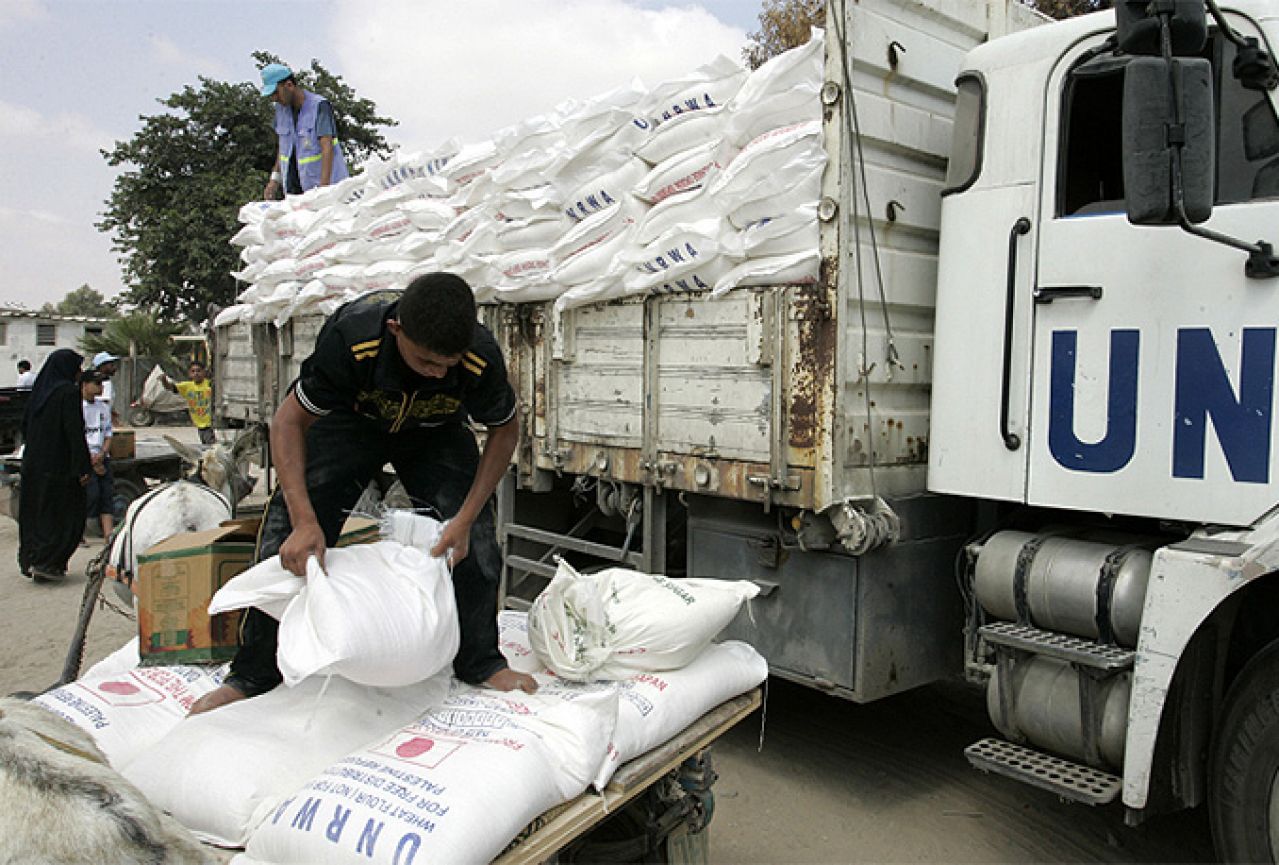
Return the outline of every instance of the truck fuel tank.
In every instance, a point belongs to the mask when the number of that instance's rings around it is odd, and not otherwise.
[[[1073,759],[1089,762],[1081,703],[1081,675],[1087,675],[1066,661],[1048,657],[1022,657],[1011,669],[1006,679],[1012,684],[1006,697],[1000,693],[1001,676],[992,676],[987,687],[987,707],[992,722],[1009,741],[1031,744]],[[1095,767],[1121,770],[1123,765],[1128,709],[1131,692],[1131,674],[1127,672],[1096,682],[1096,728],[1091,733],[1104,766]],[[1006,711],[1001,705],[1001,698],[1006,700]]]
[[[975,565],[975,592],[981,607],[994,618],[1019,621],[1045,629],[1135,648],[1153,554],[1143,547],[1016,531],[1000,531],[983,543]]]

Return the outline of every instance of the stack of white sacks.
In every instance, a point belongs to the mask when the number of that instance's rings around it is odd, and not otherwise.
[[[262,696],[188,718],[189,705],[220,682],[225,669],[138,667],[136,642],[89,671],[81,680],[37,698],[40,703],[90,732],[113,764],[152,801],[210,844],[246,848],[238,863],[490,862],[534,817],[594,786],[603,790],[619,765],[668,740],[710,708],[761,683],[768,673],[764,659],[744,642],[710,642],[757,588],[746,582],[672,579],[617,569],[582,577],[565,565],[530,614],[500,614],[500,646],[513,668],[534,675],[540,687],[535,695],[475,688],[452,679],[449,664],[459,637],[446,564],[423,553],[434,541],[438,523],[406,512],[389,512],[380,542],[327,551],[324,569],[301,580],[270,559],[229,581],[215,597],[211,612],[257,605],[280,620],[279,660],[286,684]]]
[[[813,282],[818,274],[817,204],[825,161],[821,130],[822,34],[815,30],[811,41],[749,72],[723,57],[676,81],[646,91],[639,83],[585,101],[564,103],[553,112],[502,130],[489,140],[462,146],[452,140],[428,153],[399,153],[338,184],[272,203],[254,202],[241,209],[242,230],[233,238],[245,266],[233,275],[250,285],[216,323],[242,320],[282,324],[301,310],[329,311],[359,293],[404,286],[419,273],[445,269],[466,278],[482,301],[526,302],[556,299],[556,310],[629,295],[711,290],[717,295],[738,286]]]

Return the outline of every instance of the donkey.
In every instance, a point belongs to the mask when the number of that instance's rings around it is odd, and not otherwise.
[[[149,803],[144,796],[109,764],[88,733],[37,704],[0,698],[0,863],[38,863],[42,865],[99,865],[105,863],[160,865],[212,865],[214,859],[184,827]]]
[[[137,573],[137,556],[159,542],[180,533],[201,531],[213,528],[233,517],[236,504],[253,489],[254,481],[247,469],[249,459],[262,442],[262,428],[253,427],[242,431],[229,443],[224,442],[202,451],[166,436],[166,440],[192,469],[190,477],[157,487],[131,503],[122,522],[99,556],[89,564],[86,574],[88,578],[76,626],[60,679],[50,687],[65,685],[78,677],[83,658],[84,641],[99,593],[106,578],[111,575],[127,603],[132,604],[132,596],[126,587]]]
[[[248,460],[261,442],[261,433],[257,426],[243,431],[231,443],[222,443],[203,451],[165,435],[165,439],[191,468],[190,477],[157,487],[131,503],[119,530],[110,545],[106,566],[118,578],[131,579],[137,572],[137,555],[159,542],[180,533],[207,530],[233,517],[235,505],[253,489],[255,479],[248,474]]]

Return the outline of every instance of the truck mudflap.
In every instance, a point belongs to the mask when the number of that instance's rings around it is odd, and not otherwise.
[[[624,808],[646,795],[660,792],[655,789],[670,778],[682,787],[687,794],[688,807],[675,810],[666,809],[655,822],[656,834],[668,834],[672,844],[687,852],[694,852],[700,847],[691,840],[705,833],[711,814],[710,787],[715,777],[707,762],[699,759],[716,740],[762,705],[762,688],[755,688],[712,709],[670,741],[621,767],[603,791],[589,790],[577,798],[554,808],[535,819],[495,861],[495,865],[536,865],[575,845],[587,849],[592,842],[591,833],[608,819],[622,814]],[[662,844],[666,837],[647,837],[645,843]]]

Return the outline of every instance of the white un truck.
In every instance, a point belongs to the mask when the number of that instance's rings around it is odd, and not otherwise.
[[[1208,802],[1217,849],[1226,860],[1279,860],[1279,462],[1274,433],[1279,267],[1269,244],[1279,237],[1279,129],[1273,49],[1279,38],[1279,2],[1155,0],[1052,24],[1006,0],[829,2],[821,120],[827,160],[820,196],[820,277],[814,282],[648,295],[556,310],[551,301],[488,305],[483,314],[503,345],[520,401],[521,448],[499,498],[508,604],[527,603],[552,572],[552,554],[658,572],[755,580],[763,595],[729,630],[767,656],[773,673],[859,702],[872,700],[961,672],[986,685],[991,722],[1003,735],[969,748],[972,763],[1087,803],[1123,802],[1131,819]],[[219,329],[215,353],[223,417],[267,421],[323,319],[315,313],[276,326],[239,322]]]

